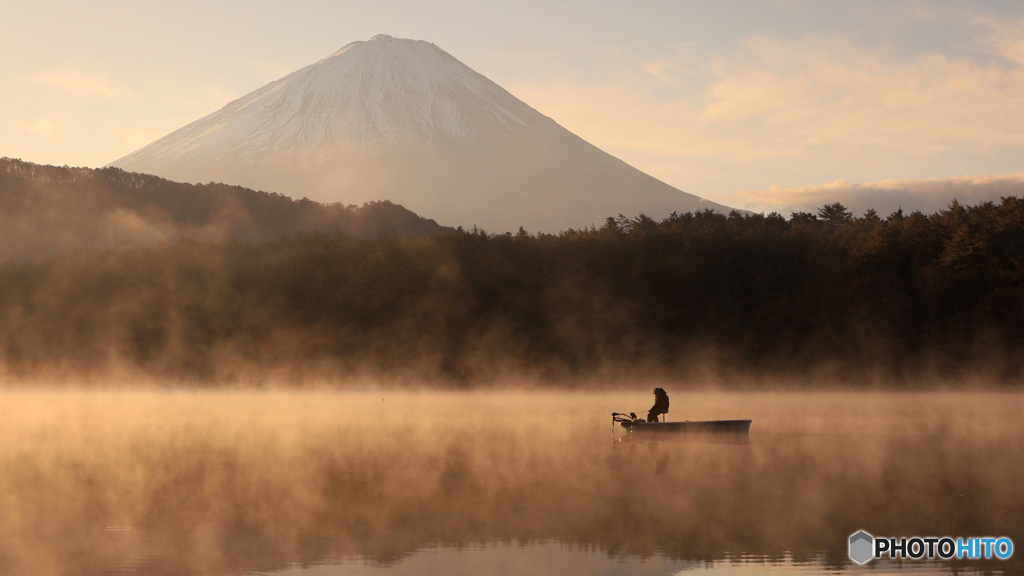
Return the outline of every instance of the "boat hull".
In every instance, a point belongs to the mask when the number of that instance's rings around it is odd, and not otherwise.
[[[748,436],[752,420],[720,420],[717,421],[650,422],[636,421],[621,421],[621,426],[636,435],[648,435],[665,436],[688,435],[700,436],[713,435],[744,437]]]

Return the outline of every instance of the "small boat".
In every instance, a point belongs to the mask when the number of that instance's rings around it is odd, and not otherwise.
[[[612,413],[613,421],[618,423],[632,435],[645,437],[654,436],[674,436],[678,435],[695,436],[709,436],[748,437],[752,420],[724,420],[702,421],[658,422],[647,422],[630,414]]]

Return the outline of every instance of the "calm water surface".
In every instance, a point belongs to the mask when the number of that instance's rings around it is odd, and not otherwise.
[[[397,576],[465,574],[485,574],[495,576],[513,576],[543,574],[610,576],[621,574],[639,575],[748,576],[769,574],[786,575],[844,574],[881,576],[903,574],[950,574],[948,567],[928,563],[899,566],[893,563],[881,563],[870,568],[827,568],[824,558],[799,562],[789,558],[769,560],[758,558],[739,558],[706,563],[674,559],[661,555],[644,558],[629,555],[615,556],[601,551],[551,542],[535,542],[526,545],[503,543],[466,547],[453,547],[440,544],[422,548],[403,561],[383,565],[367,558],[326,558],[308,565],[296,565],[281,571],[251,573],[257,575],[310,576]]]
[[[851,565],[846,556],[846,538],[858,529],[886,536],[1010,536],[1019,547],[1024,541],[1024,395],[998,393],[688,393],[672,389],[672,420],[753,418],[750,444],[617,442],[609,413],[649,408],[649,388],[627,393],[228,392],[0,391],[0,574],[31,575],[111,574],[186,575],[614,574],[1021,573],[1023,553],[1007,561]]]

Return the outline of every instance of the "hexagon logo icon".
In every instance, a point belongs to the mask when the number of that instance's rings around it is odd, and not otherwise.
[[[861,530],[849,536],[849,556],[852,561],[858,564],[862,565],[873,559],[873,536],[862,530]]]

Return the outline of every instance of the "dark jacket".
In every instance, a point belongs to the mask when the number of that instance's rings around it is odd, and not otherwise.
[[[669,411],[669,398],[666,392],[658,388],[655,392],[655,402],[651,409],[648,412],[647,422],[657,422],[660,415],[665,414]]]

